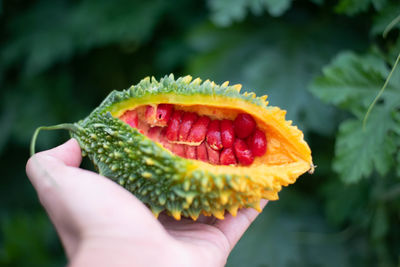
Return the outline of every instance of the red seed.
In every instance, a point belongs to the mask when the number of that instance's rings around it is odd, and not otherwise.
[[[211,164],[218,165],[219,163],[219,151],[217,151],[211,148],[208,143],[205,142],[207,151],[208,158],[208,162]]]
[[[129,125],[134,128],[137,128],[138,126],[138,116],[136,111],[134,110],[130,110],[128,111],[127,111],[119,118],[123,121]]]
[[[176,141],[178,140],[178,136],[179,128],[181,123],[183,112],[178,110],[175,110],[172,115],[168,123],[168,126],[166,132],[166,136],[169,141]]]
[[[163,146],[165,148],[171,151],[172,149],[172,143],[169,142],[166,136],[167,128],[163,127],[159,137],[159,141]]]
[[[206,147],[205,142],[201,143],[198,147],[197,145],[197,156],[198,160],[202,160],[203,161],[208,162],[207,148]]]
[[[159,140],[159,136],[161,132],[162,128],[162,127],[155,126],[155,127],[150,128],[148,131],[147,136],[151,139],[155,141],[158,141]]]
[[[156,117],[158,127],[159,126],[166,126],[173,112],[173,105],[169,104],[159,104],[157,108]]]
[[[194,113],[189,112],[185,112],[182,119],[182,122],[179,129],[178,140],[181,141],[187,141],[188,136],[193,125],[197,120],[198,119],[198,115]]]
[[[191,159],[197,159],[197,150],[196,146],[191,146],[187,145],[186,144],[185,149],[186,158]]]
[[[171,151],[175,154],[181,157],[185,157],[185,149],[183,144],[173,144],[172,147]]]
[[[234,145],[234,150],[236,157],[240,164],[245,165],[245,166],[249,165],[254,161],[254,157],[251,151],[248,147],[244,140],[240,139],[236,139]]]
[[[237,162],[232,148],[231,147],[229,148],[224,148],[221,152],[220,157],[220,161],[221,165],[226,165],[237,164]]]
[[[237,137],[242,139],[246,138],[252,134],[256,126],[256,123],[251,115],[243,113],[240,113],[236,118],[234,122],[234,128],[236,136]]]
[[[265,154],[267,146],[266,136],[265,135],[261,130],[257,129],[256,129],[254,133],[247,139],[248,146],[252,152],[253,155],[256,156],[261,156]]]
[[[211,148],[215,150],[219,150],[223,148],[222,142],[221,139],[220,122],[218,120],[214,120],[212,121],[211,121],[208,127],[207,135],[206,136],[207,143],[209,144]]]
[[[207,132],[207,128],[210,121],[210,119],[209,118],[205,116],[201,116],[193,125],[189,134],[187,141],[193,143],[198,143],[202,142],[205,138]]]
[[[233,125],[232,121],[228,120],[224,119],[226,120],[222,120],[220,124],[221,134],[221,139],[223,147],[227,148],[228,147],[232,147],[234,143],[235,138]]]

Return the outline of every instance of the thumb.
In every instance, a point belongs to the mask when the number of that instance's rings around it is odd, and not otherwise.
[[[39,153],[30,158],[26,167],[27,174],[37,192],[41,202],[59,233],[68,255],[72,255],[77,247],[81,237],[92,234],[111,235],[143,235],[143,229],[152,226],[154,232],[163,231],[161,226],[146,207],[130,193],[117,184],[104,177],[92,172],[77,168],[81,162],[80,149],[76,140],[70,140],[64,144],[51,150]]]
[[[49,175],[48,169],[56,167],[61,168],[68,166],[75,167],[79,167],[82,159],[81,156],[81,151],[77,141],[75,139],[71,139],[63,144],[53,149],[38,153],[32,156],[28,161],[26,166],[26,170],[28,177],[39,194],[52,186],[56,186],[57,182],[53,177]],[[50,166],[45,163],[49,163],[50,160]]]

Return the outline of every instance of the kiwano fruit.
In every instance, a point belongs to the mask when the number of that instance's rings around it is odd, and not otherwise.
[[[38,128],[32,138],[31,153],[34,154],[34,144],[39,130],[66,129],[80,144],[83,156],[88,155],[101,175],[110,178],[134,194],[151,209],[156,216],[163,210],[179,221],[181,216],[190,217],[195,220],[202,214],[222,219],[226,211],[235,216],[239,208],[250,207],[260,211],[259,203],[261,199],[276,200],[282,187],[294,183],[298,177],[306,171],[313,172],[314,168],[309,147],[303,139],[303,133],[289,121],[285,120],[285,111],[278,108],[267,106],[266,96],[256,97],[254,93],[240,93],[241,85],[228,86],[228,81],[220,85],[187,76],[176,79],[171,75],[158,80],[148,77],[128,89],[121,91],[114,91],[87,117],[77,123]]]

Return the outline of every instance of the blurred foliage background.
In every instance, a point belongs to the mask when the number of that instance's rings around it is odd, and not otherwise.
[[[399,25],[395,23],[400,11],[399,0],[220,0],[198,1],[172,0],[112,0],[0,0],[0,161],[2,173],[0,183],[0,266],[61,266],[67,263],[57,236],[24,173],[30,138],[36,126],[76,121],[87,115],[113,89],[124,89],[150,74],[158,78],[172,72],[177,76],[189,74],[218,82],[242,83],[245,89],[269,95],[270,104],[280,106],[288,111],[287,118],[293,120],[304,132],[313,152],[314,161],[318,166],[314,175],[305,175],[294,185],[282,191],[280,201],[270,203],[237,246],[228,260],[228,266],[400,266],[400,70],[394,72],[388,86],[363,127],[362,120],[367,109],[386,79],[400,50]],[[39,139],[38,149],[50,148],[66,140],[66,133],[42,133]],[[393,20],[391,30],[384,39],[382,33]]]

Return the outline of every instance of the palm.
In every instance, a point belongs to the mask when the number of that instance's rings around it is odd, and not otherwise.
[[[218,220],[213,217],[201,217],[195,222],[190,219],[184,219],[179,222],[164,214],[161,214],[159,220],[169,234],[177,240],[185,245],[196,254],[201,249],[205,253],[219,255],[220,257],[220,261],[225,262],[231,250],[251,223],[256,217],[258,213],[254,210],[250,209],[246,209],[239,211],[236,217],[232,217],[230,214],[226,215],[224,220]],[[263,201],[261,206],[263,207],[268,201]]]
[[[183,245],[183,248],[190,254],[192,258],[196,258],[195,262],[201,260],[204,262],[204,258],[214,258],[214,264],[221,266],[225,263],[227,257],[230,251],[230,245],[223,232],[213,225],[205,222],[194,222],[189,219],[183,219],[180,221],[176,221],[172,218],[163,215],[160,219],[166,231],[176,240]]]

